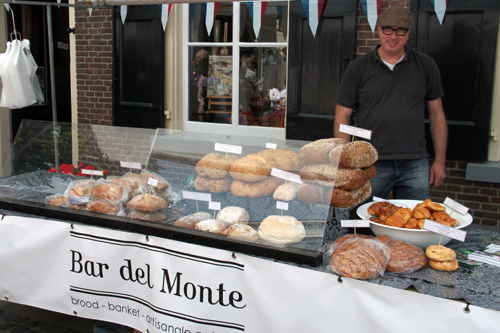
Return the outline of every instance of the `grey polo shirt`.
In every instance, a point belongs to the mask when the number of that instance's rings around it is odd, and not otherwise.
[[[415,159],[427,157],[424,120],[425,116],[426,102],[443,97],[443,92],[439,70],[434,60],[430,57],[416,50],[408,49],[403,60],[397,64],[392,72],[383,62],[377,52],[378,48],[350,63],[343,77],[337,93],[336,103],[356,111],[358,127],[372,131],[372,137],[370,141],[378,151],[380,160],[395,159]]]

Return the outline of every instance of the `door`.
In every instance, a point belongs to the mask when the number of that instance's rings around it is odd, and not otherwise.
[[[312,33],[300,2],[290,2],[291,7],[289,47],[289,70],[287,100],[287,119],[286,138],[291,139],[312,141],[333,136],[333,124],[335,108],[335,96],[342,74],[350,60],[354,58],[355,40],[356,1],[337,1],[328,1],[323,17],[320,21],[315,38]]]
[[[478,160],[482,161],[487,160],[492,103],[494,66],[498,27],[500,3],[496,0],[480,0],[476,1],[460,0],[450,1],[442,25],[440,24],[430,1],[424,0],[412,1],[412,11],[416,16],[416,25],[415,44],[417,49],[427,54],[435,59],[441,73],[444,92],[443,103],[449,127],[449,140],[447,155],[448,159],[473,161]],[[428,123],[426,123],[427,133],[428,151],[433,152]]]
[[[126,21],[122,23],[119,6],[114,6],[114,59],[113,106],[113,125],[118,126],[146,128],[164,128],[165,118],[163,107],[164,99],[164,32],[161,24],[160,5],[140,5],[138,6],[128,6]]]

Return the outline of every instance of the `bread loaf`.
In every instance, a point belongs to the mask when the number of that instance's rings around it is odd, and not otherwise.
[[[345,208],[352,207],[358,204],[367,199],[371,196],[371,185],[369,181],[367,181],[364,186],[356,190],[350,191],[335,188],[331,189],[327,189],[325,193],[325,202],[330,202],[331,207],[340,207]]]
[[[180,227],[194,229],[195,225],[199,222],[203,220],[207,220],[211,218],[212,216],[210,213],[206,212],[198,212],[196,213],[191,214],[178,218],[174,223],[174,225]]]
[[[375,177],[377,173],[375,165],[371,165],[369,166],[361,169],[365,172],[367,180],[371,179]]]
[[[69,202],[68,198],[64,195],[55,195],[47,198],[47,204],[49,205],[61,207],[68,207],[69,203]]]
[[[163,192],[169,189],[169,187],[170,187],[168,183],[164,178],[153,172],[145,170],[141,170],[141,174],[143,185],[147,185],[149,181],[150,177],[151,178],[158,181],[156,187],[154,187],[158,190]]]
[[[102,200],[98,200],[90,201],[86,206],[87,210],[94,212],[105,214],[116,215],[122,208],[123,207],[119,204],[106,199],[100,199]]]
[[[397,273],[410,273],[421,269],[427,267],[427,259],[424,251],[420,248],[412,244],[398,240],[393,239],[388,236],[384,235],[376,238],[390,248],[390,258],[386,268],[386,271]]]
[[[454,271],[458,269],[459,268],[459,264],[457,260],[445,261],[438,261],[429,259],[429,266],[434,269],[436,270],[448,272]]]
[[[451,261],[456,259],[456,254],[454,250],[441,245],[434,245],[436,244],[428,246],[425,253],[428,258],[435,261]]]
[[[271,159],[274,159],[274,163],[273,167],[278,169],[287,171],[289,172],[294,171],[298,171],[300,166],[300,161],[297,153],[291,150],[283,149],[271,149],[267,150],[263,150],[257,154],[265,156]]]
[[[141,194],[134,197],[127,203],[127,208],[134,209],[144,211],[154,211],[163,209],[168,208],[168,203],[164,199],[159,196],[151,194],[145,193],[146,194]]]
[[[276,200],[285,201],[291,201],[295,199],[297,194],[297,190],[298,184],[292,182],[288,182],[283,184],[282,184],[277,187],[273,194],[273,198]]]
[[[196,224],[194,228],[196,230],[204,231],[213,233],[222,234],[223,234],[224,230],[230,225],[224,221],[216,219],[207,219],[209,220],[204,220],[197,223]]]
[[[228,154],[224,155],[217,153],[209,153],[199,160],[195,167],[196,174],[203,177],[214,179],[218,179],[225,178],[229,177],[229,169],[231,164],[238,159],[238,156]]]
[[[217,213],[216,218],[224,221],[230,224],[237,223],[245,224],[249,222],[249,214],[247,210],[241,207],[233,206],[227,206],[222,209]]]
[[[309,143],[305,145],[300,149],[298,154],[300,161],[302,165],[311,164],[316,164],[327,163],[329,158],[329,153],[335,146],[341,145],[345,143],[345,139],[335,138],[329,138],[325,139],[320,139]]]
[[[326,190],[324,187],[316,185],[303,183],[298,186],[297,191],[297,200],[302,201],[300,202],[307,203],[316,204],[324,202],[324,195]]]
[[[263,180],[270,175],[271,169],[274,167],[275,161],[272,157],[256,154],[250,154],[243,157],[232,163],[229,170],[231,177],[237,180],[245,182],[257,182]]]
[[[97,200],[102,200],[106,199],[115,202],[119,202],[128,199],[128,191],[125,191],[124,187],[118,183],[106,182],[101,182],[97,184],[92,188],[91,195],[92,199]]]
[[[333,165],[337,165],[342,168],[365,168],[375,163],[378,159],[378,153],[371,143],[364,141],[355,141],[353,142],[348,142],[340,146],[334,147],[329,154],[329,160]]]
[[[250,183],[237,180],[233,180],[230,188],[233,195],[240,197],[248,197],[252,198],[261,197],[272,195],[279,185],[280,185],[285,181],[275,177],[268,177],[261,181]]]
[[[366,173],[360,169],[352,169],[338,168],[330,164],[314,164],[310,165],[307,165],[301,168],[300,173],[300,177],[304,182],[329,187],[333,187],[350,191],[361,188],[367,182]]]
[[[366,239],[371,239],[375,238],[369,235],[361,234],[347,234],[338,238],[333,244],[333,248],[335,249],[341,246],[343,242],[347,241],[346,240],[359,238]]]
[[[328,269],[333,273],[338,275],[356,279],[367,280],[383,275],[390,257],[390,250],[385,244],[375,239],[351,238],[343,242],[340,246],[335,248],[330,259]]]
[[[227,237],[232,237],[245,239],[253,241],[257,241],[259,237],[257,231],[255,230],[250,226],[246,224],[236,223],[234,223],[228,227],[224,230],[223,234],[229,236]]]
[[[305,229],[301,221],[298,221],[294,216],[287,216],[271,215],[264,219],[259,226],[258,231],[259,238],[276,246],[285,246],[293,243],[297,243],[303,240],[305,236]]]
[[[168,216],[165,212],[161,211],[149,211],[151,212],[146,211],[132,210],[127,216],[128,218],[141,220],[150,222],[159,223],[164,222],[167,220]]]
[[[198,176],[195,179],[194,185],[196,190],[204,192],[205,191],[213,193],[220,193],[227,192],[231,189],[232,178],[227,177],[229,178],[214,179],[206,177]]]

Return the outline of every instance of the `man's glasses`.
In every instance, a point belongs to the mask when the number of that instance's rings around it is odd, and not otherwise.
[[[382,27],[382,31],[384,35],[390,35],[394,32],[396,32],[396,35],[399,36],[405,36],[407,33],[409,29],[403,28],[399,28],[395,29],[391,27]]]

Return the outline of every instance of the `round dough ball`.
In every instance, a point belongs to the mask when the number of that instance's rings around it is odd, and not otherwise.
[[[459,266],[458,260],[444,261],[429,260],[429,266],[434,269],[436,270],[449,272],[457,270]]]
[[[426,254],[429,259],[436,261],[451,261],[456,259],[456,255],[455,251],[451,249],[441,245],[430,245],[426,250]]]
[[[278,246],[283,246],[294,243],[297,243],[303,240],[305,236],[305,229],[301,221],[298,221],[294,216],[284,216],[272,215],[265,218],[260,225],[258,229],[259,237],[263,240]]]
[[[222,220],[230,224],[237,223],[241,223],[245,224],[248,223],[249,219],[249,215],[248,211],[241,207],[235,206],[229,206],[225,207],[219,211],[216,217],[217,219]]]

